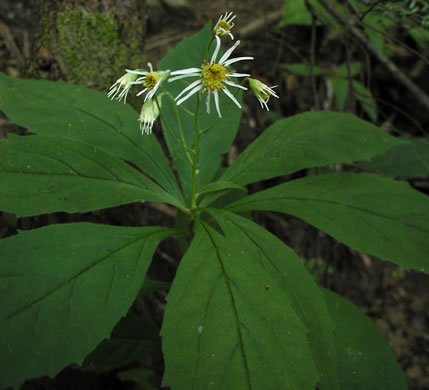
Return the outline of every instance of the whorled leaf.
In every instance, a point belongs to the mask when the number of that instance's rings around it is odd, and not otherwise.
[[[105,94],[100,92],[62,82],[52,82],[37,80],[27,80],[12,78],[0,72],[0,108],[12,122],[27,128],[31,132],[36,134],[67,138],[87,143],[95,147],[100,148],[114,156],[131,162],[150,176],[168,191],[173,197],[182,203],[183,199],[180,189],[158,142],[154,136],[142,136],[137,122],[138,114],[128,105],[114,101],[110,101]]]
[[[24,231],[15,236],[0,241],[0,388],[19,385],[26,379],[47,375],[52,376],[71,363],[80,364],[102,339],[109,337],[113,327],[127,312],[136,297],[143,282],[155,248],[162,239],[172,234],[171,230],[159,227],[145,227],[139,228],[106,226],[87,223],[60,224],[29,231]]]
[[[108,154],[103,150],[87,144],[60,137],[32,136],[20,137],[10,135],[7,141],[0,141],[0,178],[2,185],[0,189],[0,210],[13,212],[19,216],[28,216],[58,211],[75,212],[83,212],[120,205],[137,201],[164,201],[180,206],[177,200],[155,183],[125,162]]]
[[[195,237],[181,262],[168,297],[168,303],[161,332],[166,369],[163,385],[170,386],[173,390],[190,389],[254,390],[265,389],[314,389],[315,382],[329,383],[332,389],[337,387],[335,380],[336,365],[332,342],[332,325],[320,292],[295,254],[267,232],[249,221],[238,216],[212,211],[222,229],[223,235],[204,223],[198,223]]]
[[[364,174],[339,173],[313,176],[288,182],[257,193],[233,203],[229,208],[234,211],[267,210],[282,212],[298,217],[331,235],[338,240],[356,249],[396,263],[405,268],[412,268],[427,272],[429,268],[429,197],[414,190],[406,183]]]
[[[335,345],[338,357],[340,378],[342,389],[366,389],[389,390],[407,390],[405,377],[388,344],[378,328],[354,305],[339,295],[324,289],[324,297],[330,314],[336,324],[335,339]]]
[[[401,140],[392,137],[370,123],[362,120],[353,115],[335,112],[324,111],[299,114],[276,122],[268,128],[240,154],[233,164],[229,167],[219,179],[223,181],[231,181],[241,185],[290,173],[307,168],[318,167],[333,163],[350,163],[354,161],[365,160],[382,153],[395,146],[403,144]]]
[[[416,138],[408,140],[410,143],[392,148],[382,155],[375,157],[369,161],[362,161],[354,164],[360,168],[391,177],[410,178],[422,178],[429,177],[429,141],[425,139]]]

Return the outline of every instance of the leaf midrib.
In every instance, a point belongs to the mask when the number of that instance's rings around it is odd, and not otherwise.
[[[52,289],[40,297],[34,300],[23,307],[16,310],[0,321],[0,324],[5,322],[11,319],[25,311],[29,309],[33,306],[41,302],[56,292],[60,290],[84,274],[100,264],[104,261],[108,261],[110,257],[119,252],[126,247],[134,244],[139,241],[148,239],[153,236],[162,233],[161,229],[160,231],[152,233],[144,237],[139,238],[128,243],[118,248],[112,252],[101,258],[94,263],[89,265],[68,279]]]
[[[240,210],[240,206],[247,206],[255,203],[264,202],[279,202],[279,200],[303,201],[312,202],[328,203],[359,211],[365,213],[395,222],[396,223],[402,224],[412,229],[425,233],[429,233],[429,230],[425,230],[425,229],[407,222],[392,218],[392,217],[362,208],[350,205],[346,205],[341,203],[337,201],[321,199],[310,198],[291,197],[287,197],[280,200],[277,196],[272,198],[265,198],[262,200],[247,200],[240,205],[239,203],[235,205],[233,204],[227,207],[228,209],[233,210]],[[287,214],[296,215],[291,213],[282,211],[277,208],[269,208],[270,210],[279,211]],[[256,207],[255,210],[259,209],[259,207]]]

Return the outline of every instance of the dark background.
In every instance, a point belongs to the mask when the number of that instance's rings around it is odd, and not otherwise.
[[[325,26],[297,26],[279,27],[283,2],[278,0],[221,1],[215,0],[184,1],[126,0],[55,1],[51,0],[28,1],[0,0],[0,70],[11,76],[52,80],[61,79],[104,91],[128,68],[143,68],[149,60],[155,65],[170,47],[174,47],[183,37],[199,30],[210,20],[215,23],[221,13],[232,10],[237,14],[233,34],[242,41],[235,55],[253,55],[252,75],[266,81],[270,85],[276,85],[280,99],[270,99],[270,115],[261,109],[256,99],[250,94],[245,94],[241,127],[233,146],[223,160],[226,166],[276,118],[324,107],[335,111],[335,102],[329,94],[329,79],[323,78],[298,77],[281,69],[281,64],[301,62],[310,63],[312,47],[316,64],[334,68],[348,59],[362,62],[371,73],[370,82],[364,74],[362,79],[373,94],[378,108],[378,125],[395,135],[411,135],[415,137],[428,137],[429,113],[406,88],[344,31],[332,35]],[[268,212],[254,214],[256,221],[291,246],[307,264],[320,284],[340,293],[358,305],[376,324],[386,337],[407,377],[410,389],[429,389],[429,276],[416,272],[404,272],[394,265],[350,249],[296,218]],[[12,236],[19,229],[31,229],[53,223],[84,221],[130,226],[149,225],[174,226],[175,210],[164,204],[134,204],[83,214],[58,213],[29,218],[16,219],[13,215],[0,213],[0,237]],[[27,382],[23,389],[95,389],[138,388],[134,383],[118,381],[115,372],[100,375],[84,372],[72,367],[66,369],[54,379],[44,378]],[[392,43],[391,60],[429,95],[429,69],[410,49],[414,49],[427,57],[401,27],[388,32],[402,43]],[[157,251],[148,275],[156,280],[172,281],[180,257],[177,243],[167,239]],[[161,325],[166,293],[160,290],[136,302],[132,310],[151,319],[154,324]],[[138,364],[154,371],[153,386],[159,389],[163,370],[162,356],[153,354]],[[8,133],[25,134],[26,130],[14,125],[0,111],[0,139]],[[362,109],[352,96],[345,109],[367,119]],[[285,177],[251,185],[250,192],[260,190],[289,178]],[[410,182],[418,190],[429,193],[428,177]],[[129,101],[138,111],[143,101],[130,96]],[[153,131],[160,140],[160,129],[157,123]],[[109,25],[108,33],[99,27]],[[292,177],[306,175],[301,171]],[[335,166],[335,170],[343,170],[343,166]]]

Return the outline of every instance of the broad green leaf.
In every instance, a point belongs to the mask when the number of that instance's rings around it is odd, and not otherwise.
[[[183,200],[179,187],[170,169],[161,147],[154,136],[142,136],[137,123],[138,114],[130,106],[108,99],[106,94],[62,82],[52,82],[36,80],[27,80],[12,78],[0,72],[0,108],[9,118],[12,122],[27,128],[31,132],[36,134],[67,138],[87,143],[134,164],[154,179],[179,201]]]
[[[236,184],[232,182],[220,181],[217,181],[210,183],[203,188],[199,193],[198,195],[202,195],[208,193],[220,191],[225,190],[234,189],[243,191],[247,191],[246,188]]]
[[[310,331],[299,317],[308,317],[315,307],[319,314],[325,310],[319,291],[294,253],[271,235],[254,225],[244,225],[244,218],[216,215],[225,236],[203,223],[197,224],[195,237],[181,262],[168,296],[163,328],[161,332],[166,369],[163,385],[175,389],[254,390],[265,389],[313,389],[316,382],[320,379],[313,361],[311,346],[312,341],[329,345],[330,336],[328,330],[326,340],[312,340]],[[293,288],[299,277],[303,276],[303,284],[317,290],[313,302],[305,315],[297,305],[299,293]],[[324,321],[330,319],[322,316],[312,319],[326,329]],[[326,363],[331,359],[325,357]]]
[[[335,342],[338,358],[341,383],[341,388],[348,389],[407,390],[405,377],[398,364],[389,346],[378,328],[354,305],[339,295],[324,289],[324,295],[328,309],[336,325]]]
[[[200,95],[199,114],[199,124],[202,131],[212,125],[210,130],[201,136],[201,145],[198,169],[199,173],[197,179],[197,193],[210,182],[218,170],[220,163],[221,154],[228,151],[237,131],[242,111],[222,92],[219,97],[222,119],[218,118],[212,96],[211,103],[211,114],[206,113],[206,101],[207,93],[197,94],[178,106],[169,97],[164,97],[162,101],[163,115],[165,120],[168,124],[169,130],[163,121],[164,135],[178,171],[182,185],[183,190],[189,202],[191,191],[191,168],[184,149],[180,144],[181,138],[177,122],[176,109],[180,115],[183,131],[183,135],[188,148],[192,148],[195,138],[195,118],[182,110],[182,106],[194,113],[197,106],[197,95]],[[160,68],[174,70],[184,69],[192,67],[200,67],[204,61],[211,58],[207,53],[207,46],[212,36],[212,26],[208,23],[199,33],[184,39],[175,49],[170,49],[160,63]],[[187,78],[164,84],[166,90],[174,97],[197,78]],[[235,69],[238,71],[246,67],[245,62],[240,62]],[[229,87],[231,93],[235,94],[239,88]],[[237,96],[237,100],[241,102],[241,92]],[[228,47],[234,44],[227,41]],[[232,57],[239,56],[234,52]],[[210,50],[214,50],[214,42]]]
[[[290,72],[300,76],[310,76],[311,74],[311,65],[302,63],[295,63],[293,64],[283,64],[279,66],[281,67],[279,68],[288,70]],[[314,66],[313,71],[314,75],[316,76],[320,76],[324,75],[327,76],[332,74],[333,72],[329,69],[318,66]]]
[[[307,338],[314,362],[320,374],[320,384],[331,390],[339,388],[337,366],[333,335],[334,325],[327,310],[322,293],[305,266],[292,250],[265,229],[249,220],[230,212],[215,210],[208,211],[213,215],[227,238],[233,237],[238,242],[242,242],[247,249],[246,257],[262,259],[271,265],[265,264],[266,269],[272,267],[269,272],[272,277],[277,280],[284,293],[288,298],[296,313],[309,332]]]
[[[17,216],[27,216],[58,211],[75,212],[83,212],[120,205],[136,201],[163,201],[179,206],[178,201],[141,173],[123,161],[91,145],[65,138],[40,136],[11,136],[5,141],[0,141],[0,210],[14,212]]]
[[[335,112],[324,111],[320,112],[304,113],[278,121],[269,127],[251,144],[244,151],[224,173],[219,180],[234,182],[241,185],[286,174],[306,168],[322,166],[333,163],[350,163],[354,161],[365,160],[387,151],[391,147],[402,144],[404,142],[392,137],[370,123],[362,120],[353,115]]]
[[[406,183],[364,174],[338,173],[309,177],[285,183],[257,193],[232,204],[229,208],[234,211],[261,210],[279,211],[296,216],[326,232],[338,240],[356,249],[396,263],[407,269],[412,268],[428,272],[429,268],[429,197],[414,190]]]
[[[242,192],[247,193],[247,188],[243,187],[232,182],[222,181],[215,181],[205,186],[197,196],[206,195],[199,205],[201,207],[205,207],[220,196],[224,195],[231,190],[237,190]],[[209,196],[213,194],[215,196]]]
[[[411,178],[421,178],[429,176],[429,141],[425,139],[411,139],[409,144],[401,145],[391,149],[382,155],[375,157],[369,161],[363,161],[356,164],[358,167],[392,177]]]
[[[83,366],[84,369],[93,370],[100,373],[118,369],[129,365],[147,356],[157,352],[161,353],[161,341],[159,335],[159,328],[149,321],[131,312],[129,312],[126,316],[120,320],[113,330],[110,338],[103,340],[91,354],[86,357]]]
[[[172,234],[171,230],[159,227],[116,227],[86,223],[54,225],[30,231],[22,231],[16,236],[0,240],[0,364],[1,368],[0,387],[18,386],[26,379],[45,375],[52,376],[71,363],[80,364],[88,353],[92,351],[100,341],[110,336],[111,329],[127,312],[142,285],[154,251],[160,240]]]

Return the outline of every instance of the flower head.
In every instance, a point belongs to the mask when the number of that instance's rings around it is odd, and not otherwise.
[[[218,21],[213,30],[214,34],[218,36],[223,37],[224,35],[228,35],[233,41],[234,37],[230,31],[234,26],[234,23],[231,22],[235,19],[236,15],[233,15],[233,12],[228,12],[224,14],[226,15],[221,15]]]
[[[254,93],[260,103],[263,109],[265,105],[265,108],[269,111],[268,105],[267,104],[271,95],[275,97],[278,98],[280,97],[275,93],[276,92],[272,89],[278,86],[274,86],[270,87],[264,83],[256,79],[250,78],[248,80],[249,82],[249,86]]]
[[[129,91],[133,84],[133,83],[137,78],[137,74],[132,74],[127,72],[121,77],[111,86],[107,96],[112,99],[116,98],[120,101],[123,97],[126,104],[126,99]]]
[[[210,62],[204,62],[200,68],[190,68],[171,72],[171,76],[177,76],[169,79],[168,82],[188,77],[197,77],[199,79],[188,85],[175,99],[178,106],[200,90],[206,91],[208,95],[206,100],[207,112],[210,113],[210,96],[213,95],[217,112],[220,118],[221,114],[219,104],[219,91],[223,91],[240,109],[242,107],[232,93],[228,90],[227,86],[231,86],[246,90],[246,88],[232,81],[230,77],[248,77],[248,74],[237,73],[229,69],[230,65],[236,62],[244,60],[253,60],[253,57],[244,57],[230,58],[233,51],[239,45],[240,41],[237,41],[232,47],[228,49],[218,61],[215,60],[219,52],[221,39],[216,34],[216,47],[211,58]]]
[[[151,134],[152,132],[153,125],[160,113],[159,109],[161,106],[161,95],[154,99],[147,99],[142,106],[140,115],[138,119],[140,123],[140,128],[142,133]]]
[[[148,91],[145,97],[144,101],[152,99],[155,94],[162,83],[169,77],[170,71],[154,71],[151,63],[148,63],[149,71],[139,70],[125,70],[130,74],[143,76],[138,78],[130,84],[143,84],[144,89],[136,95],[139,96]]]

